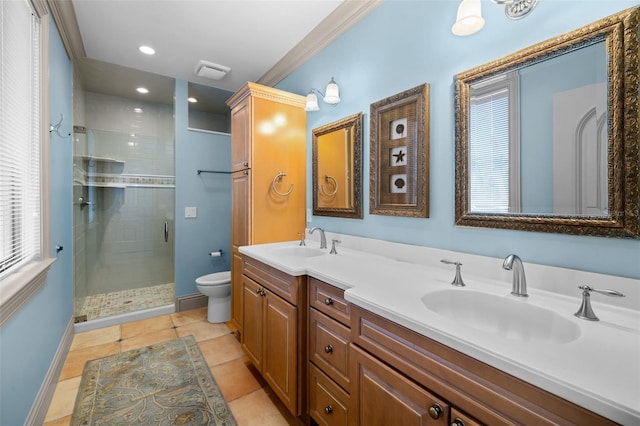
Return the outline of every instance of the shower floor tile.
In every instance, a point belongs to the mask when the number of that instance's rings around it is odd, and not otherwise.
[[[86,297],[83,306],[75,316],[81,316],[86,315],[88,320],[147,309],[174,303],[175,299],[174,293],[175,283],[169,283],[160,285],[108,293],[99,294]]]

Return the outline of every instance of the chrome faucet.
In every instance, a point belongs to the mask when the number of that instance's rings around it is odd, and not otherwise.
[[[513,270],[513,282],[511,294],[520,297],[528,297],[524,269],[521,259],[515,254],[509,254],[504,260],[503,265],[503,269],[508,270]]]
[[[327,247],[326,238],[325,233],[323,229],[319,227],[315,227],[309,230],[309,232],[310,236],[315,230],[319,230],[320,232],[320,249],[326,249]]]

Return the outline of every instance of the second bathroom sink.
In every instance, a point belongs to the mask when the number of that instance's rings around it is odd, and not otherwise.
[[[575,340],[580,336],[580,328],[571,320],[547,309],[533,305],[526,299],[518,299],[508,295],[502,296],[465,289],[459,290],[448,289],[430,292],[422,297],[422,301],[427,309],[447,318],[453,323],[458,323],[485,332],[513,340],[528,341],[537,341],[549,343],[565,344]]]

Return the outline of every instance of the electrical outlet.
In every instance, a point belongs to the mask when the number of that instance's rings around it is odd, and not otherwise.
[[[196,218],[197,216],[197,208],[195,207],[185,207],[185,218]]]
[[[311,209],[307,209],[306,212],[306,220],[308,223],[312,222],[312,211]]]

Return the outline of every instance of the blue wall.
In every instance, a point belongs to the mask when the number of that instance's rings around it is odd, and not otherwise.
[[[299,68],[279,84],[278,88],[305,95],[311,87],[323,88],[333,75],[340,86],[342,102],[334,108],[322,103],[320,111],[307,114],[308,170],[311,170],[311,129],[360,111],[366,113],[363,135],[363,194],[364,220],[313,216],[313,226],[321,226],[330,231],[498,257],[502,257],[512,252],[519,254],[525,261],[609,274],[640,278],[640,241],[489,229],[456,227],[454,223],[454,167],[455,163],[454,78],[456,74],[571,30],[640,3],[636,1],[604,0],[583,2],[552,0],[540,2],[532,14],[522,20],[512,21],[505,18],[503,8],[487,0],[482,1],[486,25],[479,33],[468,37],[456,37],[450,31],[456,16],[457,1],[390,1],[385,2],[354,27]],[[371,103],[426,82],[430,84],[430,218],[422,219],[369,215],[369,107]],[[311,206],[311,178],[309,174],[307,206]]]
[[[230,136],[226,134],[205,132],[188,130],[187,81],[177,80],[175,98],[175,126],[176,132],[175,155],[176,166],[175,259],[175,268],[176,296],[181,296],[198,293],[195,281],[198,276],[230,269],[231,189],[229,174],[197,174],[197,169],[230,171],[231,154],[230,147]],[[197,218],[185,218],[185,207],[197,207]],[[221,249],[224,253],[223,257],[213,258],[207,254]]]
[[[48,280],[44,287],[28,304],[0,329],[0,345],[1,349],[0,364],[0,425],[19,425],[24,423],[41,386],[73,313],[72,295],[72,159],[71,136],[61,138],[53,134],[50,139],[50,153],[51,247],[45,247],[55,258],[55,244],[65,247],[48,273]],[[65,117],[60,129],[63,135],[72,131],[72,67],[52,21],[50,27],[50,117],[53,122],[57,122],[61,112]]]

